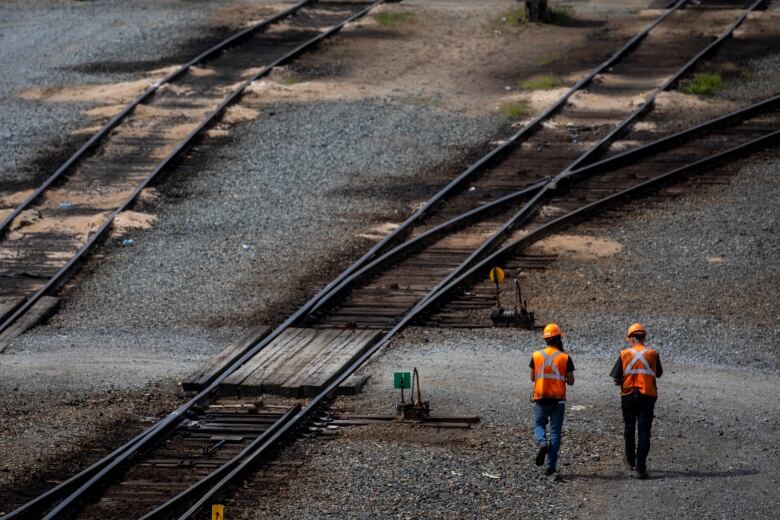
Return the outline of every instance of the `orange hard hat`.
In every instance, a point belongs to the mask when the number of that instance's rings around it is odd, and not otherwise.
[[[627,339],[631,337],[636,334],[646,334],[646,330],[644,326],[640,323],[636,323],[632,324],[628,329],[626,340]]]
[[[563,332],[558,325],[554,323],[550,323],[544,328],[543,333],[543,338],[546,339],[552,338],[558,336],[562,336]]]

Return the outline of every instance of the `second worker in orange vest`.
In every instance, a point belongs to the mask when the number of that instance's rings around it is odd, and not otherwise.
[[[624,421],[625,462],[631,471],[631,476],[642,479],[647,477],[646,461],[650,448],[650,436],[654,412],[654,408],[657,397],[656,379],[662,376],[663,371],[658,353],[653,349],[645,346],[646,330],[642,324],[636,322],[628,330],[626,339],[630,344],[629,348],[622,350],[610,374],[615,384],[621,386],[621,405]],[[638,429],[638,444],[635,438]]]
[[[551,323],[545,327],[543,334],[547,347],[533,353],[530,365],[530,377],[534,385],[533,400],[535,404],[535,437],[538,449],[535,461],[537,466],[545,465],[545,473],[555,480],[559,479],[556,468],[561,439],[565,408],[566,386],[574,384],[574,365],[569,355],[563,351],[562,332],[557,324]],[[549,441],[546,428],[549,421],[550,427]]]

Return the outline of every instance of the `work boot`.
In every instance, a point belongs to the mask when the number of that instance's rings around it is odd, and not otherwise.
[[[545,458],[548,450],[548,446],[547,442],[543,441],[543,442],[539,443],[538,450],[535,459],[535,466],[543,466]]]
[[[555,469],[547,468],[545,471],[545,475],[547,476],[547,480],[551,482],[557,482],[563,479],[562,478],[561,476]]]
[[[623,461],[625,466],[629,471],[633,471],[635,469],[635,465],[629,459],[628,455],[625,455]]]
[[[646,470],[634,469],[632,469],[630,473],[630,477],[639,480],[647,479],[648,478],[648,474]]]

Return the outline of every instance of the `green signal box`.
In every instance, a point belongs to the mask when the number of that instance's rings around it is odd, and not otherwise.
[[[394,388],[400,390],[407,389],[411,388],[411,372],[394,372]]]

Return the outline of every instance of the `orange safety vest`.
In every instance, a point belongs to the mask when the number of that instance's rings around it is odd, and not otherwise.
[[[533,398],[535,400],[546,398],[565,400],[566,396],[566,378],[569,355],[561,351],[554,347],[547,347],[542,350],[534,352],[533,356],[534,366],[535,382]]]
[[[623,350],[620,354],[623,368],[623,378],[621,387],[622,395],[629,395],[637,391],[642,395],[657,397],[656,376],[658,354],[654,349],[646,347],[643,345],[638,345]]]

